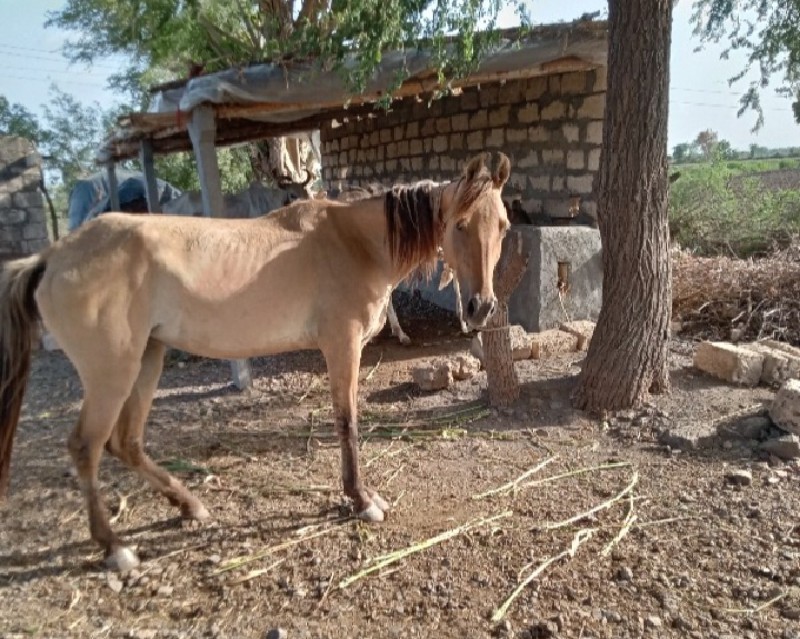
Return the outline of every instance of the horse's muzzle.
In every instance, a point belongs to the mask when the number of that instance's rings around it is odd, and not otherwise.
[[[494,296],[484,299],[479,295],[475,295],[470,298],[466,308],[466,320],[469,327],[474,329],[483,327],[496,310],[497,304],[497,300]]]

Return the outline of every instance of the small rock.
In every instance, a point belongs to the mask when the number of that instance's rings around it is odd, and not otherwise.
[[[735,436],[742,439],[748,439],[759,440],[767,431],[771,425],[771,421],[768,416],[755,415],[746,417],[733,424],[729,432]]]
[[[493,635],[499,637],[505,637],[510,635],[512,631],[512,627],[510,622],[507,618],[498,623],[495,627],[493,631]]]
[[[264,639],[288,639],[288,634],[286,630],[282,628],[273,628],[266,633]]]
[[[558,624],[554,621],[543,621],[535,624],[528,629],[529,636],[533,639],[552,639],[556,637],[558,633]]]
[[[662,620],[659,616],[653,615],[645,618],[645,627],[652,629],[657,629],[661,628],[663,624]]]
[[[173,593],[174,589],[172,586],[164,585],[158,587],[156,594],[161,597],[170,597]]]
[[[788,606],[781,609],[781,614],[784,618],[797,621],[800,620],[800,607],[788,607]]]
[[[615,576],[616,581],[631,581],[633,578],[633,574],[632,569],[626,566],[622,566],[616,571]]]
[[[416,367],[412,369],[412,376],[413,380],[419,387],[422,391],[436,391],[445,389],[449,387],[453,380],[452,373],[449,366],[445,363],[433,364],[429,363],[424,365]]]
[[[470,354],[477,359],[483,364],[484,362],[484,355],[482,341],[482,336],[480,333],[471,340],[470,349]]]
[[[451,369],[454,380],[466,380],[471,378],[479,372],[481,367],[481,361],[470,355],[460,355],[451,364]]]
[[[510,344],[512,353],[512,360],[531,359],[531,336],[522,326],[516,325],[511,325],[509,329]]]
[[[769,439],[761,443],[760,450],[784,460],[800,459],[800,436],[792,434]]]
[[[115,572],[109,572],[107,576],[107,582],[109,587],[113,592],[117,593],[121,592],[123,586],[123,582],[119,578]]]
[[[212,554],[214,555],[209,556],[207,560],[210,564],[214,564],[215,565],[220,563],[221,559],[220,555],[216,554]]]
[[[749,470],[741,469],[733,470],[726,473],[725,478],[728,483],[739,486],[748,486],[752,484],[752,474]]]

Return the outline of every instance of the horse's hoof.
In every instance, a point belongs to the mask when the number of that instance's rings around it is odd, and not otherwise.
[[[181,508],[182,519],[203,523],[207,522],[212,518],[209,512],[202,503],[198,502],[195,504],[184,504]]]
[[[406,335],[402,335],[399,339],[400,342],[402,346],[407,346],[411,345],[411,338]]]
[[[364,521],[376,523],[383,522],[385,518],[384,512],[376,503],[374,499],[369,507],[359,513],[358,518]]]
[[[371,496],[373,504],[377,506],[382,511],[385,513],[391,511],[391,504],[385,500],[377,493],[373,493]]]
[[[124,573],[136,568],[140,563],[135,553],[129,547],[120,546],[109,554],[105,561],[106,565],[109,569]]]

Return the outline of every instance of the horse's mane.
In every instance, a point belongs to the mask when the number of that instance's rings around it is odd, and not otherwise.
[[[435,265],[436,258],[443,227],[442,221],[437,214],[438,202],[434,204],[434,189],[438,188],[438,184],[431,182],[422,182],[411,186],[395,186],[384,194],[384,209],[387,227],[387,240],[392,261],[401,266],[408,267],[420,265],[425,271],[431,271]]]

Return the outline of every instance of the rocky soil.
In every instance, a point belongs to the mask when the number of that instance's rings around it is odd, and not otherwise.
[[[74,371],[61,353],[37,353],[15,452],[10,500],[0,507],[0,637],[261,638],[505,637],[532,638],[689,637],[699,639],[800,639],[800,466],[765,454],[760,445],[775,434],[764,410],[775,390],[734,388],[691,369],[692,343],[675,340],[670,356],[674,391],[641,410],[594,417],[571,409],[570,398],[583,354],[517,362],[524,392],[513,409],[501,412],[485,409],[485,373],[433,393],[421,393],[411,382],[410,370],[428,358],[466,353],[470,345],[453,318],[412,300],[397,310],[415,345],[401,348],[386,331],[364,350],[360,390],[362,458],[368,482],[396,505],[385,524],[367,525],[348,519],[349,506],[339,493],[339,448],[332,436],[325,364],[316,352],[294,353],[254,360],[255,388],[244,395],[230,388],[228,364],[171,354],[150,421],[147,447],[153,456],[187,483],[215,515],[214,523],[201,528],[182,527],[175,511],[114,460],[104,460],[101,475],[117,529],[137,547],[144,563],[130,575],[109,574],[89,537],[84,506],[64,446],[79,407],[80,387]],[[370,566],[371,559],[509,510],[512,514],[470,529],[344,586],[343,581]],[[561,553],[520,591],[501,620],[490,619],[522,580]],[[514,488],[477,498],[538,467]],[[703,431],[705,437],[674,437],[682,428]]]

